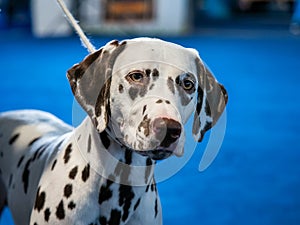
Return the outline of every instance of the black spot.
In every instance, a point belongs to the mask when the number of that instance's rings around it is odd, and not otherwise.
[[[121,212],[119,210],[115,209],[114,208],[111,212],[110,219],[108,223],[108,225],[119,225],[121,220]]]
[[[82,179],[85,183],[86,182],[90,175],[90,164],[87,164],[83,170],[82,173]]]
[[[68,208],[71,210],[73,210],[76,206],[76,204],[72,201],[68,204]]]
[[[72,184],[67,184],[64,188],[64,195],[67,199],[68,198],[71,196],[72,192]]]
[[[72,144],[70,143],[67,147],[65,151],[64,158],[64,163],[67,164],[70,159],[70,155],[72,151]]]
[[[57,159],[55,159],[51,167],[51,171],[53,171],[57,162]]]
[[[40,137],[38,137],[34,139],[27,145],[30,146],[34,144],[34,143],[40,139]]]
[[[24,155],[22,156],[21,157],[18,162],[17,167],[18,168],[19,168],[23,161],[25,156]]]
[[[74,180],[77,174],[78,170],[78,166],[76,166],[70,171],[69,176],[69,178]]]
[[[146,69],[145,72],[148,77],[150,76],[151,72],[151,70],[150,69]]]
[[[100,133],[100,138],[103,145],[106,149],[108,149],[110,145],[110,140],[109,140],[107,132],[104,130],[104,131]]]
[[[153,182],[151,185],[151,191],[154,192],[156,187],[155,183]]]
[[[87,151],[89,154],[91,150],[91,135],[89,135],[88,138]]]
[[[35,201],[34,209],[38,211],[39,212],[43,209],[45,202],[46,197],[46,193],[45,192],[41,192],[40,194],[40,187],[38,187],[38,188]]]
[[[163,102],[164,101],[160,99],[155,102],[158,104],[159,104]]]
[[[123,85],[121,83],[119,86],[119,93],[123,93],[124,89]]]
[[[109,200],[112,196],[112,192],[109,187],[111,186],[112,182],[113,181],[108,180],[107,181],[106,185],[101,186],[99,193],[98,203],[101,205],[103,202]]]
[[[134,212],[136,210],[140,203],[141,199],[140,197],[134,206]]]
[[[159,71],[157,69],[153,69],[152,75],[153,77],[153,81],[156,81],[159,76]]]
[[[100,225],[107,225],[107,221],[106,217],[101,216],[99,219]]]
[[[166,104],[170,104],[170,101],[166,100],[166,102],[165,100]]]
[[[122,220],[124,222],[126,221],[129,215],[129,208],[130,210],[132,200],[134,197],[135,196],[131,186],[125,185],[120,184],[119,191],[119,206],[123,207],[123,211]]]
[[[154,206],[155,214],[155,219],[157,217],[158,213],[158,199],[156,196],[155,203],[155,208]]]
[[[11,145],[17,140],[20,135],[19,133],[17,134],[15,134],[9,141],[10,146]]]
[[[147,108],[147,105],[144,105],[143,108],[142,114],[144,115],[145,112]]]
[[[24,170],[22,174],[22,179],[24,191],[25,194],[27,194],[29,179],[30,172],[29,169],[30,164],[32,160],[30,158],[25,165]]]
[[[125,163],[129,165],[133,164],[132,163],[132,151],[128,149],[126,149],[125,152]]]
[[[44,218],[46,222],[48,222],[51,214],[51,212],[49,208],[47,208],[46,210],[45,208],[44,214]]]
[[[146,192],[148,192],[150,188],[150,185],[147,185],[146,190]]]
[[[65,213],[63,201],[61,200],[59,204],[56,209],[56,216],[59,220],[63,220],[65,217]]]
[[[2,159],[4,155],[2,151],[0,152],[0,156]]]
[[[36,222],[32,225],[38,225]]]
[[[35,160],[40,158],[44,152],[51,143],[49,143],[44,145],[43,145],[38,148],[35,152],[32,158],[32,161],[36,161]]]

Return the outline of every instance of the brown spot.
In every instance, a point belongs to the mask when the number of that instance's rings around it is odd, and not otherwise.
[[[168,77],[167,84],[168,87],[170,91],[174,94],[175,94],[175,88],[174,85],[175,87],[174,80],[171,78],[173,77]]]
[[[151,120],[147,118],[147,115],[146,115],[141,123],[139,124],[138,129],[140,132],[142,127],[144,130],[144,134],[147,138],[149,136],[150,132],[150,124]]]
[[[124,89],[123,85],[121,83],[119,86],[119,93],[123,93]]]
[[[131,87],[129,90],[129,95],[132,100],[135,100],[138,95],[139,89],[135,87]]]

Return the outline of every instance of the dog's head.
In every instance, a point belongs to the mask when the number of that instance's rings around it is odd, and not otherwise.
[[[203,63],[195,50],[185,48],[175,44],[156,39],[138,38],[121,42],[112,41],[94,53],[90,54],[80,63],[73,66],[67,74],[74,96],[90,117],[99,133],[105,130],[125,146],[154,159],[162,159],[174,154],[178,156],[182,155],[185,136],[184,131],[184,125],[194,112],[193,135],[196,141],[201,141],[206,131],[210,129],[217,121],[224,109],[227,102],[227,94],[225,88],[219,84]]]

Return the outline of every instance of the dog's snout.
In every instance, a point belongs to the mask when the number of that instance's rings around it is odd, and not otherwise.
[[[160,140],[161,141],[160,146],[163,147],[168,147],[173,143],[180,137],[181,131],[181,124],[178,122],[172,119],[166,118],[158,118],[154,120],[153,125],[153,130],[156,136],[156,138]]]

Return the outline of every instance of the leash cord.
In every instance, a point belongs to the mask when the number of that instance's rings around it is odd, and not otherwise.
[[[67,18],[72,27],[73,27],[79,36],[81,40],[83,45],[88,49],[89,53],[92,53],[96,51],[95,47],[93,46],[78,24],[78,20],[77,22],[74,17],[73,17],[71,13],[65,4],[63,0],[57,0],[57,2]]]

